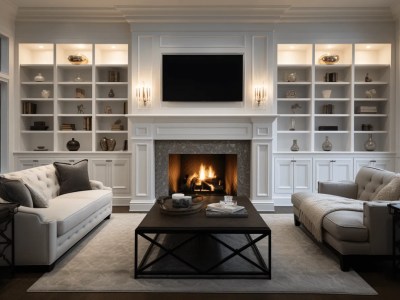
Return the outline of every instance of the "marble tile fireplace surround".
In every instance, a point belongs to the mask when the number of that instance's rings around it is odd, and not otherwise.
[[[129,115],[132,130],[131,145],[133,153],[132,158],[132,188],[133,192],[130,207],[130,211],[148,211],[159,196],[168,194],[170,189],[168,171],[170,158],[176,159],[182,154],[207,154],[229,155],[230,160],[235,160],[237,177],[237,194],[248,196],[259,211],[272,211],[274,207],[271,197],[272,142],[272,123],[275,117],[256,115],[218,115],[214,116],[186,115],[136,115]],[[170,156],[172,153],[178,156]]]

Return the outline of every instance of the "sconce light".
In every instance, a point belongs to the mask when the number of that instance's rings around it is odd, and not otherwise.
[[[151,90],[150,86],[145,84],[146,83],[140,83],[142,84],[138,84],[136,88],[136,98],[138,102],[139,107],[150,107],[151,103]]]
[[[267,97],[267,90],[265,84],[261,85],[259,85],[254,87],[254,103],[256,107],[261,107],[265,105]]]

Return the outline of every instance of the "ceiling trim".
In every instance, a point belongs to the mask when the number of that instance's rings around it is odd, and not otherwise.
[[[186,6],[182,5],[177,6],[116,5],[111,7],[95,8],[78,8],[64,7],[34,8],[23,7],[18,9],[16,20],[20,22],[115,22],[143,23],[263,23],[328,22],[382,22],[393,21],[400,11],[400,5],[397,5],[396,10],[386,7],[322,7],[314,6],[303,7],[288,5],[263,5],[247,6],[243,5],[227,6]]]

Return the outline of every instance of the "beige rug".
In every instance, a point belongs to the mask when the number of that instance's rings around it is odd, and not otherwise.
[[[104,222],[58,262],[53,271],[45,274],[27,290],[31,292],[74,292],[78,291],[131,292],[168,292],[221,293],[300,293],[376,295],[376,291],[370,286],[354,271],[346,272],[341,271],[336,259],[329,251],[320,247],[307,236],[301,229],[293,225],[293,216],[289,214],[264,214],[263,217],[272,230],[272,280],[256,279],[137,279],[133,279],[134,254],[134,230],[145,214],[126,213],[128,214],[113,214],[110,220]]]

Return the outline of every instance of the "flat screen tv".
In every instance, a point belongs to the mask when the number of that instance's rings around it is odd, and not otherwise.
[[[170,101],[189,102],[198,101],[225,102],[230,101],[234,102],[239,101],[243,101],[243,55],[232,54],[206,54],[202,55],[172,54],[162,55],[162,97],[163,101]]]

